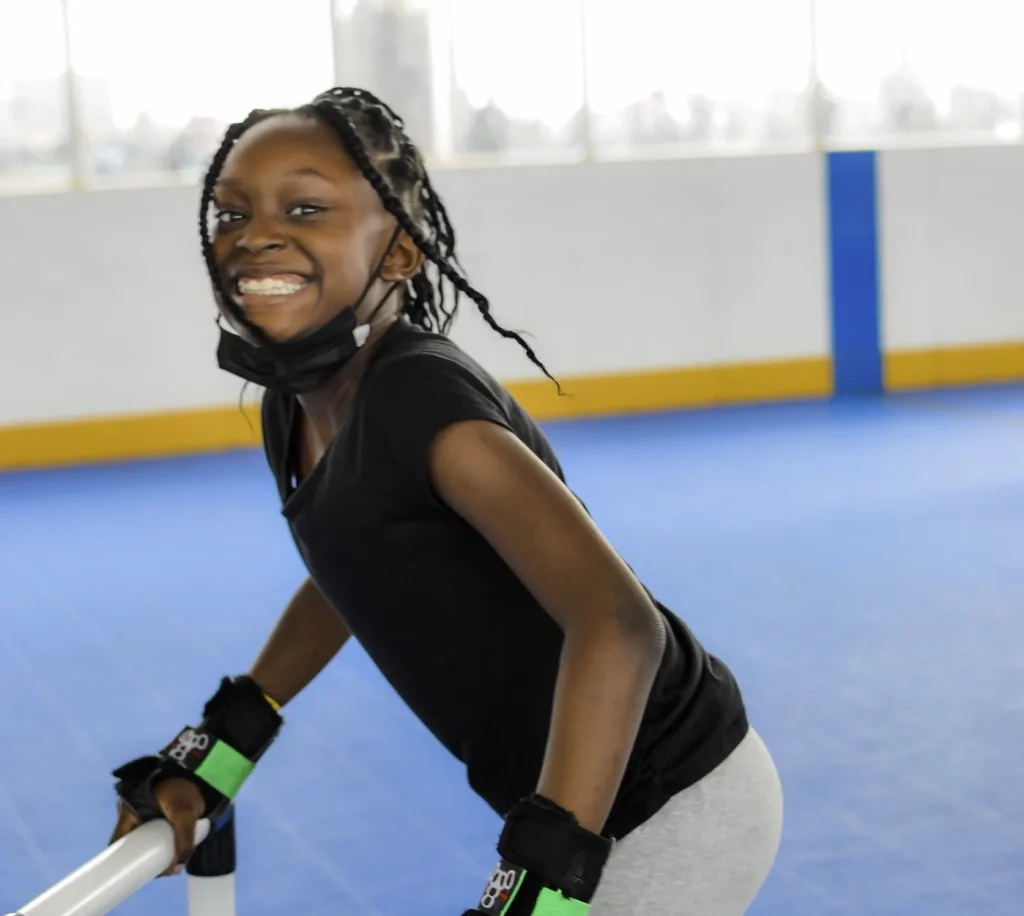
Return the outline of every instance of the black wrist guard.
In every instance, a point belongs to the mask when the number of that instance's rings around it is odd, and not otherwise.
[[[152,792],[159,782],[172,777],[187,778],[194,782],[202,793],[207,806],[203,816],[215,822],[227,809],[260,758],[274,741],[283,722],[282,717],[256,684],[247,675],[234,678],[224,678],[217,692],[205,705],[202,724],[197,727],[186,727],[159,754],[136,759],[114,771],[117,793],[143,822],[163,816]]]
[[[546,916],[584,916],[595,893],[614,841],[583,829],[572,814],[539,795],[534,794],[519,802],[508,815],[498,845],[499,861],[477,906],[479,912],[493,916],[530,916],[537,913]]]

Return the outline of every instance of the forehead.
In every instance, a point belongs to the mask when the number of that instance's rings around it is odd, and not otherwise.
[[[233,147],[224,164],[218,180],[232,183],[249,184],[275,179],[303,169],[312,169],[332,181],[349,182],[363,178],[344,150],[336,133],[327,125],[312,117],[290,114],[273,116],[247,130]]]

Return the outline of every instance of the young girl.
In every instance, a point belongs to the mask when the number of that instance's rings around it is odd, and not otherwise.
[[[745,912],[773,865],[781,834],[781,787],[769,753],[747,721],[739,689],[726,666],[705,651],[682,621],[652,597],[606,540],[564,482],[560,466],[543,434],[503,387],[445,336],[463,293],[497,332],[516,340],[543,371],[547,371],[524,341],[495,322],[486,299],[468,284],[456,260],[454,229],[398,116],[367,91],[338,88],[293,111],[258,111],[230,128],[204,182],[200,221],[203,251],[223,321],[218,357],[222,368],[266,389],[262,410],[265,451],[293,537],[309,571],[247,675],[223,679],[198,726],[186,728],[162,751],[116,770],[119,810],[115,839],[151,817],[167,817],[176,829],[176,872],[192,851],[196,818],[221,816],[282,725],[281,711],[354,635],[409,707],[466,768],[470,786],[506,821],[498,843],[498,863],[472,913],[619,916],[737,916]]]

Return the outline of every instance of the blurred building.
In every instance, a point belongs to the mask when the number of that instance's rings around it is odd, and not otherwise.
[[[68,142],[67,75],[60,73],[47,78],[12,81],[9,96],[0,100],[0,169],[45,164],[56,161],[66,161]],[[84,120],[93,131],[111,133],[115,130],[112,98],[109,87],[102,79],[78,75],[76,82],[80,110]]]
[[[429,11],[410,0],[359,0],[350,14],[336,13],[333,22],[335,45],[335,71],[341,84],[362,87],[376,94],[403,118],[408,135],[424,152],[435,148],[434,75],[432,66]]]

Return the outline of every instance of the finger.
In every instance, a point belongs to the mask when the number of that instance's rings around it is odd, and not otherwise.
[[[174,860],[164,874],[179,874],[195,850],[195,832],[198,816],[196,812],[190,805],[164,805],[165,816],[172,826],[174,834]]]
[[[114,829],[110,839],[108,845],[112,844],[136,828],[139,824],[139,819],[131,809],[126,805],[122,799],[119,799],[117,808],[118,814]]]

